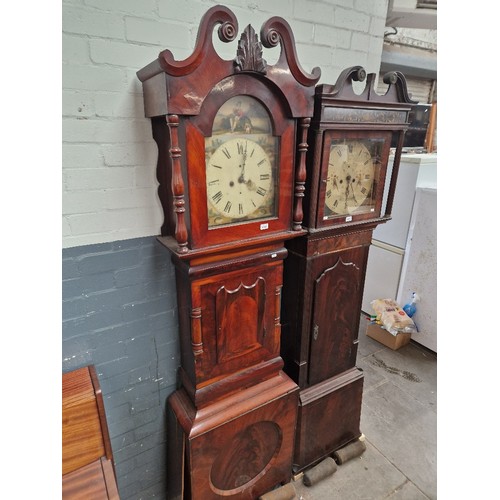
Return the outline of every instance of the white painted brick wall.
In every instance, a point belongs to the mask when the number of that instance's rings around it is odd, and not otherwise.
[[[161,50],[169,48],[177,59],[184,59],[192,53],[201,17],[216,1],[203,0],[63,0],[62,19],[63,34],[62,39],[62,92],[63,246],[68,247],[154,235],[158,234],[163,219],[156,189],[157,183],[155,175],[157,152],[151,133],[150,122],[144,116],[141,85],[136,76],[136,71],[155,59]],[[322,69],[321,83],[334,83],[340,72],[348,66],[362,64],[368,72],[379,72],[388,0],[231,0],[223,3],[233,10],[238,19],[240,31],[250,22],[258,33],[263,22],[275,15],[284,17],[290,24],[295,36],[300,63],[307,72],[317,65]],[[214,43],[221,56],[230,59],[235,56],[236,42],[221,44],[215,36]],[[265,50],[264,57],[271,65],[279,56],[279,49]]]

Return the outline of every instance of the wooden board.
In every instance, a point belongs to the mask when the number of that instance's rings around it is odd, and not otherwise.
[[[104,457],[63,476],[62,485],[62,498],[74,500],[102,500],[107,499],[118,500],[119,497],[111,462]]]
[[[66,500],[96,500],[107,499],[118,500],[119,496],[114,469],[111,446],[104,408],[103,400],[95,367],[91,365],[63,374],[62,380],[62,497]]]
[[[98,459],[106,454],[97,404],[93,386],[88,366],[63,375],[62,400],[62,471],[63,475],[73,471]]]
[[[168,500],[220,500],[224,499],[253,500],[278,485],[289,482],[291,478],[293,445],[298,401],[298,387],[281,371],[277,376],[227,397],[196,411],[185,390],[181,389],[172,394],[169,399],[168,460]]]
[[[363,382],[363,373],[356,367],[339,375],[301,391],[296,436],[294,463],[294,473],[300,472],[309,466],[313,465],[343,446],[356,439],[361,435],[360,422]]]

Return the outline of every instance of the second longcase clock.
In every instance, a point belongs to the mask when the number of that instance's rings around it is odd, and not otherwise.
[[[170,499],[254,499],[277,485],[290,481],[299,387],[282,371],[283,361],[280,355],[280,322],[283,262],[287,253],[284,242],[306,233],[302,228],[306,168],[307,132],[313,109],[314,86],[319,78],[319,69],[306,74],[297,61],[291,28],[282,18],[273,17],[263,25],[259,37],[249,24],[242,32],[234,60],[223,60],[213,48],[212,35],[216,24],[221,41],[235,41],[239,25],[231,10],[217,5],[207,11],[200,24],[196,46],[192,55],[183,61],[176,61],[167,49],[157,59],[137,73],[143,84],[146,115],[150,117],[159,154],[157,170],[160,198],[165,216],[160,242],[171,252],[176,274],[181,350],[180,387],[168,400],[168,495]],[[262,48],[280,45],[282,50],[277,62],[269,66],[262,56]]]
[[[373,230],[379,224],[390,220],[401,150],[413,103],[408,96],[404,76],[399,73],[388,73],[384,79],[389,86],[385,95],[379,95],[374,91],[375,74],[367,75],[360,66],[343,70],[335,85],[320,85],[316,88],[314,116],[310,127],[308,167],[304,211],[308,234],[287,243],[289,254],[285,262],[282,318],[283,330],[281,352],[285,362],[285,370],[301,388],[294,460],[294,471],[303,470],[360,437],[360,420],[363,384],[363,372],[356,367],[358,333],[367,257]],[[387,179],[387,165],[392,145],[395,152],[392,177]],[[365,89],[360,93],[354,92],[353,81],[362,82],[366,79]]]

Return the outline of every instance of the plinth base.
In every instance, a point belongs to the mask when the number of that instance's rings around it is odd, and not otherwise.
[[[270,379],[204,407],[197,411],[184,389],[177,390],[168,400],[168,458],[167,483],[169,500],[188,500],[236,499],[254,500],[277,485],[289,482],[291,478],[294,436],[297,415],[299,388],[288,376],[281,372]]]
[[[363,372],[355,367],[336,376],[308,388],[301,390],[300,394],[296,442],[293,469],[294,473],[302,471],[308,467],[314,465],[338,449],[361,436],[360,423],[363,383]]]

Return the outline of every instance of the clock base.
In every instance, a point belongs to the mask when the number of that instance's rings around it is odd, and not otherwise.
[[[298,473],[317,463],[337,450],[360,437],[360,418],[364,375],[362,371],[357,368],[353,368],[336,376],[301,391],[300,395],[293,472]]]
[[[167,483],[169,500],[196,500],[237,499],[253,500],[276,486],[290,481],[292,470],[292,455],[298,403],[299,387],[281,371],[275,377],[197,410],[184,389],[179,389],[170,396],[168,402],[168,460]]]

